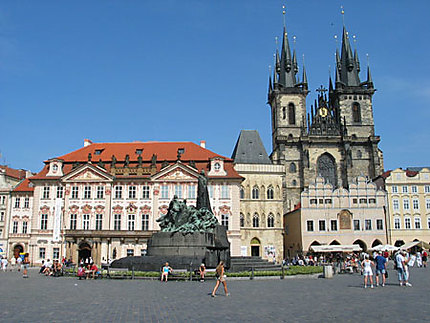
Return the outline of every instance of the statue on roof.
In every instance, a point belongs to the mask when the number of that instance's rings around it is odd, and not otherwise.
[[[114,168],[116,167],[117,160],[115,156],[113,155],[112,154],[111,163],[111,167]]]
[[[125,156],[125,158],[124,167],[128,167],[130,162],[130,158],[128,154]]]

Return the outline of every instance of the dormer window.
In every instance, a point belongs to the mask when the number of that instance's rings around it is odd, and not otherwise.
[[[219,164],[218,162],[214,164],[214,169],[217,171],[219,171],[221,168],[220,162]]]
[[[142,155],[143,151],[143,149],[136,149],[135,153],[137,154],[135,155]]]
[[[100,155],[103,151],[105,149],[97,149],[96,151],[95,149],[94,155]]]
[[[58,166],[59,165],[55,164],[53,166],[53,172],[57,172],[58,170]]]
[[[179,148],[177,152],[179,153],[177,154],[184,154],[185,150],[184,148]]]

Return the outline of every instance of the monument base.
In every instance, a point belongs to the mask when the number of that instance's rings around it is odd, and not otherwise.
[[[147,248],[147,256],[137,257],[125,257],[112,262],[111,267],[126,268],[145,271],[159,271],[166,261],[174,269],[189,269],[196,270],[203,262],[207,268],[215,268],[220,261],[224,261],[225,268],[230,268],[230,244],[227,239],[227,234],[224,226],[218,225],[215,228],[213,233],[203,232],[185,233],[177,232],[156,232],[148,241]]]

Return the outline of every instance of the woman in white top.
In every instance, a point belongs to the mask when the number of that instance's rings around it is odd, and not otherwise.
[[[372,265],[374,265],[374,263],[373,262],[369,260],[369,255],[366,254],[362,263],[363,272],[364,278],[364,288],[367,288],[367,283],[368,277],[369,277],[371,285],[371,288],[374,288],[373,283],[373,278]]]

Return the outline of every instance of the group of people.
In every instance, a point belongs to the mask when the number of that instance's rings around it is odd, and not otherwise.
[[[12,256],[9,263],[7,257],[0,256],[0,262],[3,272],[5,272],[9,269],[11,271],[15,270],[16,268],[19,272],[22,268],[23,277],[22,275],[23,278],[28,278],[28,270],[30,262],[29,261],[29,255],[30,254],[26,253],[17,257],[13,256]]]
[[[60,260],[55,260],[51,261],[50,259],[47,259],[47,261],[42,260],[42,265],[40,268],[39,273],[44,275],[47,276],[59,277],[59,276],[63,275],[63,262],[58,261]]]
[[[100,272],[97,266],[94,262],[91,262],[85,265],[84,265],[83,261],[82,263],[80,263],[77,273],[79,280],[84,279],[95,279],[100,273]]]
[[[409,281],[410,273],[409,268],[414,266],[416,262],[418,267],[427,267],[427,259],[428,255],[426,250],[416,252],[416,253],[411,254],[404,250],[398,250],[393,256],[394,268],[397,272],[398,281],[400,286],[412,287],[412,285]],[[368,280],[370,283],[370,288],[374,288],[373,281],[373,274],[372,267],[374,266],[376,270],[376,287],[379,286],[379,276],[383,277],[381,286],[385,286],[386,279],[388,276],[387,266],[389,258],[388,253],[383,253],[380,251],[373,254],[373,261],[370,259],[369,255],[365,254],[364,259],[361,263],[362,270],[364,277],[364,288],[367,288]]]

